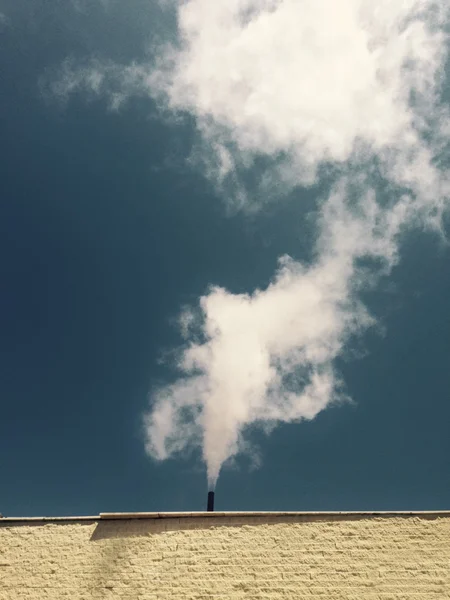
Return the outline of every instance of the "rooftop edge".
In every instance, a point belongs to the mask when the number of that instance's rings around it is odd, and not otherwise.
[[[95,516],[40,517],[0,517],[0,524],[7,523],[28,523],[63,522],[114,520],[122,520],[186,518],[231,518],[236,517],[240,518],[259,517],[321,517],[325,518],[348,517],[411,517],[415,516],[424,517],[450,517],[450,510],[442,510],[438,511],[220,511],[206,512],[202,511],[196,512],[149,512],[115,513],[101,513]]]

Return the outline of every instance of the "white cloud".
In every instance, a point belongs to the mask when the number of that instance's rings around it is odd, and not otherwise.
[[[132,94],[149,94],[173,112],[187,112],[195,116],[201,139],[198,151],[208,174],[230,201],[249,209],[262,194],[281,197],[291,188],[319,181],[322,166],[328,165],[336,179],[332,193],[321,202],[314,261],[304,266],[284,256],[269,288],[237,296],[217,287],[200,299],[200,313],[185,314],[181,324],[188,337],[179,362],[180,380],[157,391],[151,411],[147,416],[147,450],[160,460],[193,444],[201,444],[211,486],[215,482],[222,464],[241,449],[248,425],[310,419],[344,393],[334,362],[355,336],[374,323],[359,299],[360,290],[372,285],[396,263],[401,231],[418,223],[438,229],[449,194],[448,172],[436,167],[450,131],[448,109],[439,103],[447,54],[446,21],[449,10],[434,0],[225,0],[189,0],[172,3],[178,12],[178,39],[160,49],[156,63],[126,65],[95,65],[83,70],[67,69],[59,90],[63,97],[78,87],[124,101]],[[262,155],[269,165],[257,185],[248,186],[242,177]],[[378,266],[369,271],[357,267],[359,258],[371,257]],[[377,175],[392,191],[381,195],[372,187]]]

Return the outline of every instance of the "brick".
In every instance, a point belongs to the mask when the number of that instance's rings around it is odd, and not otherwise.
[[[283,599],[318,600],[450,600],[450,516],[391,516],[387,517],[339,515],[329,516],[268,517],[247,515],[238,517],[227,516],[166,519],[136,519],[46,522],[0,522],[0,600],[201,600],[212,599],[279,600]]]

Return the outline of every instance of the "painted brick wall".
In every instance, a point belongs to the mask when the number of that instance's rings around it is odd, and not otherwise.
[[[0,600],[84,600],[229,599],[380,600],[450,600],[450,516],[405,516],[374,517],[354,516],[241,517],[194,517],[166,519],[81,521],[58,523],[0,523]]]

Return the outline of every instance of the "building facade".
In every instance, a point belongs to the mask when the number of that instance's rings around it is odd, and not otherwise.
[[[450,600],[450,513],[172,513],[126,514],[60,519],[0,519],[0,600],[183,600],[230,599],[375,600]]]

